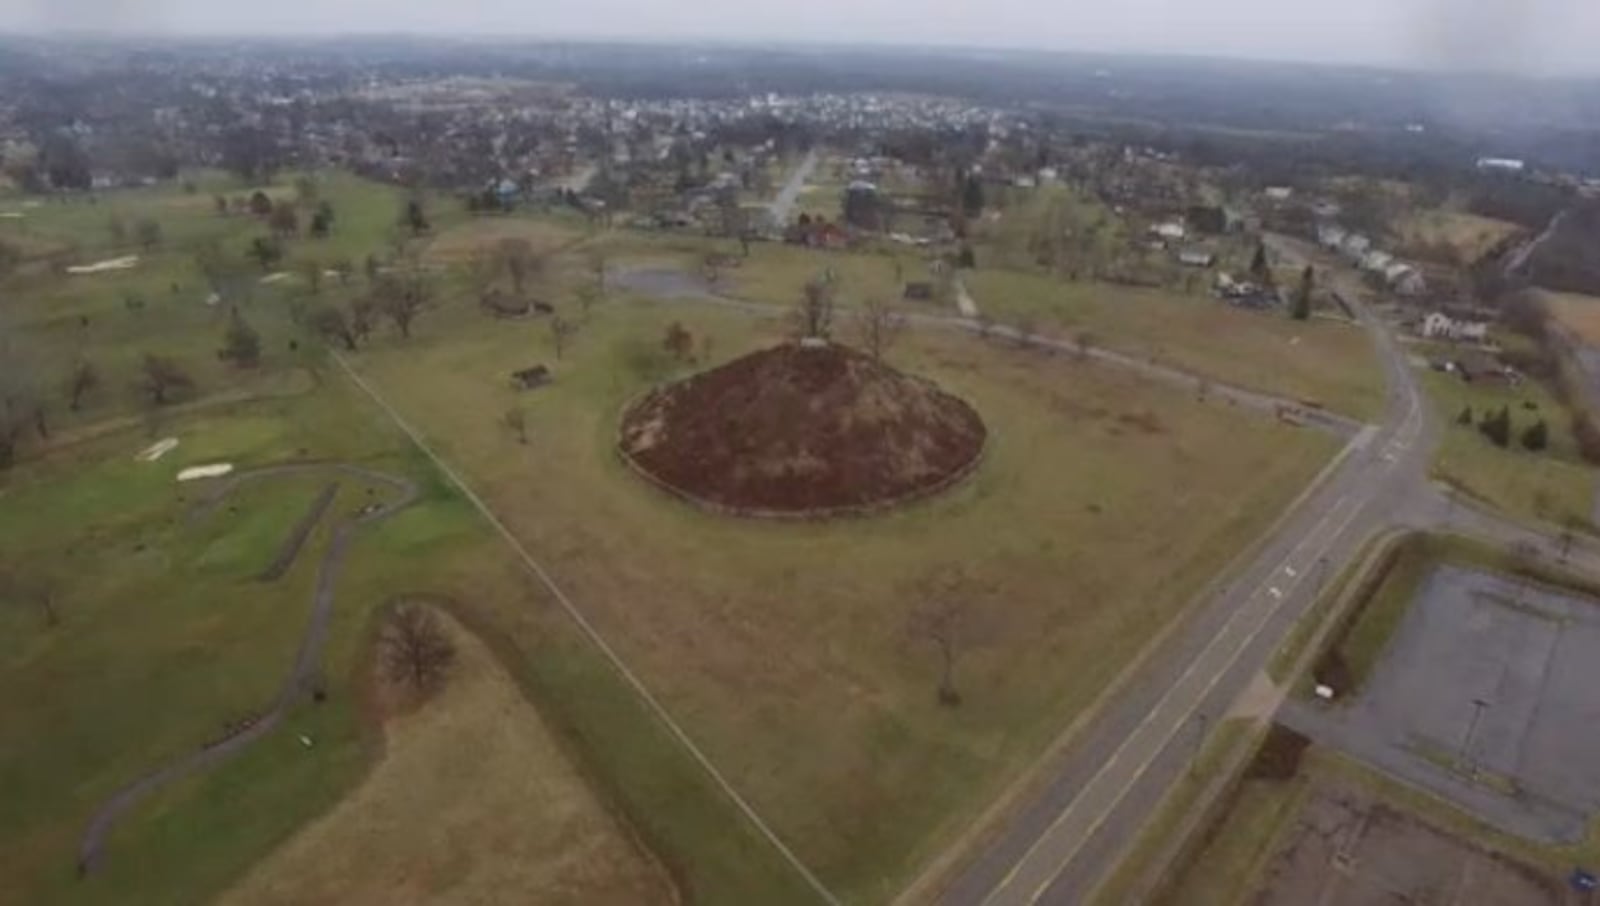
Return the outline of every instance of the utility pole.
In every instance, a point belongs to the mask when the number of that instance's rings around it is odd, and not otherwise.
[[[1474,698],[1472,702],[1474,710],[1473,716],[1463,742],[1458,762],[1465,766],[1470,764],[1469,776],[1475,778],[1477,772],[1475,763],[1470,761],[1470,746],[1484,711],[1489,706],[1489,702],[1481,698]]]
[[[1199,767],[1199,761],[1206,735],[1208,716],[1202,711],[1197,711],[1194,716],[1194,721],[1196,725],[1196,732],[1194,736],[1194,748],[1190,763],[1190,779],[1198,779]]]

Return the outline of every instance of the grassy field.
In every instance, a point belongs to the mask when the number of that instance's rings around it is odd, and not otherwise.
[[[1537,381],[1527,380],[1515,387],[1486,380],[1467,382],[1452,374],[1428,371],[1421,375],[1422,383],[1433,400],[1445,429],[1434,466],[1434,474],[1463,492],[1523,520],[1540,520],[1560,525],[1592,523],[1596,491],[1596,470],[1582,460],[1572,436],[1570,410]],[[1505,449],[1496,446],[1477,429],[1476,421],[1509,406],[1513,429],[1510,444]],[[1527,451],[1519,440],[1524,429],[1541,419],[1547,424],[1549,443],[1545,451]],[[1462,426],[1457,420],[1461,412],[1470,407],[1475,424]]]
[[[384,755],[362,784],[329,813],[306,827],[256,867],[219,902],[228,906],[289,903],[386,904],[401,902],[468,904],[519,900],[553,904],[660,903],[672,899],[671,882],[608,816],[558,741],[487,647],[452,621],[446,623],[458,656],[442,692],[416,709],[392,713],[384,723]]]
[[[1476,261],[1502,240],[1520,229],[1517,225],[1460,211],[1435,209],[1414,211],[1396,223],[1395,230],[1403,243],[1412,246],[1446,247],[1453,250],[1459,261],[1465,264]]]
[[[792,305],[798,301],[807,282],[831,273],[837,285],[837,304],[843,308],[855,307],[868,298],[899,303],[906,282],[936,282],[923,256],[916,252],[853,253],[831,252],[778,243],[752,245],[751,256],[726,274],[719,289],[733,296],[779,305]],[[937,308],[931,302],[906,303],[920,310]]]
[[[1571,330],[1589,344],[1600,345],[1600,298],[1568,293],[1540,292],[1546,308],[1556,320]]]
[[[1036,274],[981,269],[968,277],[968,287],[982,310],[1004,324],[1030,320],[1041,334],[1067,340],[1087,331],[1095,344],[1207,375],[1215,379],[1290,398],[1314,400],[1332,410],[1361,418],[1376,418],[1383,404],[1382,380],[1369,339],[1360,328],[1330,321],[1297,322],[1278,314],[1243,311],[1208,298],[1102,284],[1061,282]]]
[[[1028,762],[1210,575],[1268,524],[1332,451],[1332,442],[1095,366],[1085,366],[936,333],[913,335],[891,358],[973,401],[992,430],[986,464],[972,481],[937,500],[882,518],[832,525],[757,525],[700,514],[642,485],[617,462],[613,447],[620,406],[650,384],[685,372],[660,349],[665,326],[677,320],[710,345],[712,363],[777,339],[782,326],[705,307],[612,300],[593,313],[558,362],[541,325],[464,324],[447,337],[362,354],[357,365],[473,484],[690,728],[722,769],[823,878],[851,901],[882,900]],[[969,706],[952,711],[936,704],[934,653],[906,631],[915,580],[948,562],[963,565],[984,591],[979,630],[958,669]],[[553,367],[555,384],[519,398],[507,385],[509,371],[537,363]],[[526,412],[530,438],[524,447],[500,427],[502,411],[515,404]]]
[[[83,257],[114,253],[105,211],[158,211],[168,240],[131,272],[68,280],[36,271],[13,277],[0,317],[29,339],[48,383],[76,357],[92,357],[106,380],[81,413],[61,412],[53,441],[34,443],[0,488],[0,548],[57,588],[63,624],[48,628],[27,605],[1,607],[0,774],[18,793],[0,820],[0,873],[30,902],[196,902],[224,889],[311,819],[328,812],[372,770],[376,733],[358,695],[374,609],[399,593],[437,593],[494,653],[610,813],[651,849],[683,895],[704,903],[809,902],[813,895],[725,799],[478,517],[324,359],[290,316],[311,290],[295,279],[251,290],[237,305],[263,336],[264,365],[239,373],[216,360],[224,316],[204,303],[189,237],[217,236],[236,268],[260,223],[213,213],[203,180],[193,195],[171,188],[62,205],[29,223],[40,237],[83,233]],[[938,499],[878,519],[831,525],[754,526],[698,514],[639,483],[614,458],[617,410],[645,387],[778,339],[783,326],[712,308],[612,299],[586,315],[572,300],[584,249],[556,259],[538,288],[578,330],[558,358],[547,321],[489,321],[441,268],[438,295],[407,342],[383,328],[353,360],[483,494],[801,857],[849,901],[885,900],[1025,766],[1217,569],[1265,528],[1332,452],[1334,442],[1109,369],[937,332],[911,335],[890,358],[974,402],[992,431],[985,465],[971,481]],[[72,853],[90,809],[112,789],[207,740],[271,696],[303,621],[320,530],[297,565],[273,587],[251,582],[321,485],[313,478],[251,489],[208,519],[191,523],[171,474],[182,465],[219,460],[248,465],[289,459],[340,459],[414,476],[426,488],[422,502],[355,544],[325,656],[330,700],[296,709],[280,732],[216,770],[163,789],[117,827],[103,870],[82,883],[71,876]],[[958,671],[965,708],[938,705],[936,652],[907,629],[917,581],[948,563],[965,568],[981,591]],[[386,252],[402,194],[349,177],[326,175],[318,191],[339,209],[335,238],[291,240],[288,263]],[[433,199],[434,243],[417,242],[424,261],[446,265],[471,244],[513,233],[565,245],[583,230],[563,219],[469,222],[456,205]],[[142,415],[131,386],[144,351],[179,356],[200,384],[194,404]],[[733,279],[787,302],[816,259],[788,248],[763,245]],[[610,252],[693,262],[704,241],[614,232],[590,240]],[[836,256],[848,304],[852,287],[894,283],[888,257]],[[553,367],[555,384],[520,397],[509,389],[508,372],[541,362]],[[661,340],[673,320],[696,335],[696,364],[673,361]],[[133,453],[164,434],[183,444],[159,464],[134,463]],[[509,407],[525,412],[530,442],[519,445],[502,426]],[[322,299],[339,302],[365,288],[359,275],[349,287],[323,286]],[[333,512],[358,508],[366,489],[348,485]],[[123,305],[130,287],[148,300],[141,313]]]
[[[0,542],[10,568],[53,589],[61,623],[50,627],[21,599],[6,601],[0,713],[5,715],[0,771],[13,793],[0,826],[0,872],[25,903],[189,902],[202,899],[360,775],[365,758],[355,702],[345,679],[366,634],[366,614],[381,597],[420,581],[481,535],[466,509],[434,496],[385,525],[381,545],[362,538],[342,584],[325,664],[332,694],[326,704],[296,709],[283,730],[217,771],[168,788],[113,831],[103,869],[84,882],[73,878],[76,845],[91,809],[115,788],[220,735],[224,724],[254,715],[276,693],[307,616],[311,582],[327,529],[319,529],[289,572],[272,584],[255,581],[325,479],[301,478],[249,489],[207,518],[189,515],[197,490],[172,483],[178,467],[221,459],[243,465],[292,458],[346,459],[405,472],[417,466],[349,395],[330,390],[313,397],[238,407],[169,425],[182,446],[156,464],[133,461],[149,438],[136,430],[109,435],[26,465],[6,479]],[[364,505],[375,490],[347,480],[331,512],[344,515]],[[302,752],[293,739],[303,732],[319,741],[313,753]]]
[[[1361,418],[1375,418],[1382,409],[1382,380],[1367,335],[1357,327],[1329,321],[1296,322],[1279,315],[1241,311],[1202,296],[1092,282],[1065,282],[1039,273],[981,267],[963,276],[982,312],[1000,323],[1031,322],[1041,335],[1067,340],[1087,332],[1096,344],[1190,370],[1219,380],[1287,397],[1317,401],[1335,411]],[[739,267],[724,269],[716,290],[727,295],[775,305],[795,305],[806,282],[829,272],[836,279],[838,305],[846,311],[867,297],[899,301],[905,281],[934,281],[920,252],[831,252],[781,244],[757,244]],[[728,245],[685,236],[618,234],[605,240],[615,263],[681,267],[696,272],[704,250]],[[954,301],[904,302],[905,310],[955,315]]]
[[[706,903],[809,902],[801,881],[740,817],[475,513],[445,487],[397,431],[323,362],[319,343],[293,327],[290,304],[309,301],[310,287],[293,280],[241,294],[236,303],[263,337],[263,363],[240,372],[217,363],[222,317],[203,303],[190,235],[218,237],[231,268],[249,271],[242,248],[265,228],[247,216],[218,217],[202,195],[168,187],[59,204],[29,222],[34,235],[67,237],[83,229],[84,258],[98,258],[106,209],[160,217],[168,238],[133,271],[67,280],[27,267],[7,281],[0,317],[25,343],[27,375],[52,416],[50,439],[27,438],[18,467],[0,474],[0,570],[52,589],[61,624],[50,628],[33,598],[6,584],[0,605],[0,776],[15,793],[0,819],[0,874],[19,903],[168,903],[205,901],[358,783],[374,752],[358,700],[357,666],[367,649],[372,608],[397,593],[431,592],[458,600],[461,618],[494,649],[606,806],[661,855],[679,889]],[[118,824],[101,870],[84,882],[73,878],[77,841],[91,808],[111,790],[218,736],[224,723],[246,717],[275,692],[306,614],[312,560],[327,538],[320,529],[295,568],[271,587],[252,583],[321,484],[300,479],[251,489],[209,519],[191,525],[172,477],[178,467],[221,459],[245,466],[288,459],[342,459],[414,476],[426,489],[422,502],[356,543],[345,573],[325,656],[328,703],[296,709],[278,732],[219,768],[163,789]],[[319,190],[339,212],[333,238],[289,242],[289,268],[298,259],[392,254],[389,236],[403,195],[390,188],[330,173]],[[149,350],[177,356],[199,385],[192,402],[145,411],[133,389],[136,358]],[[103,380],[80,413],[67,414],[57,370],[77,357],[91,357]],[[438,305],[422,314],[418,330],[480,316],[465,302],[458,311]],[[134,453],[167,434],[182,440],[179,449],[155,465],[134,462]],[[432,198],[429,209],[437,237],[454,237],[459,208]],[[366,287],[359,276],[350,287],[323,286],[322,299],[338,304]],[[334,505],[336,515],[365,504],[363,489],[349,485]],[[136,314],[121,303],[130,289],[146,295],[147,306]],[[379,329],[371,342],[394,343],[392,331]],[[303,733],[317,741],[310,753],[294,740]]]

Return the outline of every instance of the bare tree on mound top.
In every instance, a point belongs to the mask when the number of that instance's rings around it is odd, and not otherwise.
[[[803,341],[808,339],[827,340],[831,336],[834,311],[834,289],[831,281],[812,279],[805,284],[802,295],[791,316],[797,338]]]
[[[434,612],[422,604],[408,603],[397,606],[386,623],[379,640],[382,662],[386,674],[392,682],[410,686],[414,691],[423,692],[436,687],[455,660],[455,649]]]
[[[884,353],[906,329],[908,321],[883,299],[868,296],[856,318],[862,344],[875,360],[881,361]]]
[[[956,685],[955,672],[959,660],[964,653],[989,641],[992,628],[983,609],[988,590],[961,566],[945,566],[937,569],[916,583],[913,589],[916,599],[907,619],[907,631],[912,638],[934,644],[940,656],[941,670],[937,693],[939,702],[948,708],[960,705],[963,698]]]

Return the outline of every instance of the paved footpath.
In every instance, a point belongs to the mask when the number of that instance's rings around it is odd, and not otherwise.
[[[382,522],[414,503],[420,492],[411,480],[352,465],[307,463],[265,467],[221,480],[200,510],[210,512],[243,484],[287,475],[334,472],[381,484],[394,490],[397,496],[338,525],[318,568],[308,623],[289,671],[273,701],[255,722],[244,730],[185,755],[119,789],[96,809],[79,844],[78,873],[92,873],[102,855],[106,836],[118,820],[146,796],[175,781],[214,766],[240,752],[276,729],[290,709],[308,695],[318,667],[335,596],[336,586],[350,544],[360,529]]]

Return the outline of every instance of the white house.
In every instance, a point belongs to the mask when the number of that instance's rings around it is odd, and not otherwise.
[[[1356,234],[1351,234],[1346,237],[1341,246],[1343,253],[1353,261],[1359,262],[1372,247],[1371,240],[1364,236]]]
[[[1485,157],[1477,160],[1477,168],[1481,171],[1490,171],[1519,174],[1525,171],[1526,165],[1524,161],[1516,159]]]
[[[1385,273],[1397,262],[1392,254],[1378,250],[1369,251],[1362,259],[1359,265],[1365,270],[1376,273]]]
[[[1384,277],[1391,290],[1401,296],[1418,296],[1425,292],[1427,287],[1425,278],[1415,267],[1398,261],[1384,271]]]
[[[1180,241],[1186,238],[1187,231],[1184,225],[1174,221],[1152,225],[1149,232],[1163,240],[1174,241]]]
[[[1289,187],[1269,187],[1264,190],[1264,194],[1267,199],[1276,202],[1287,202],[1293,195],[1293,190]]]
[[[1344,228],[1333,224],[1322,224],[1318,230],[1318,242],[1324,247],[1330,249],[1339,249],[1349,234]]]
[[[1486,339],[1489,324],[1480,321],[1458,320],[1442,312],[1436,311],[1428,314],[1421,323],[1419,332],[1425,339],[1440,339],[1456,341],[1465,340],[1481,342]]]

